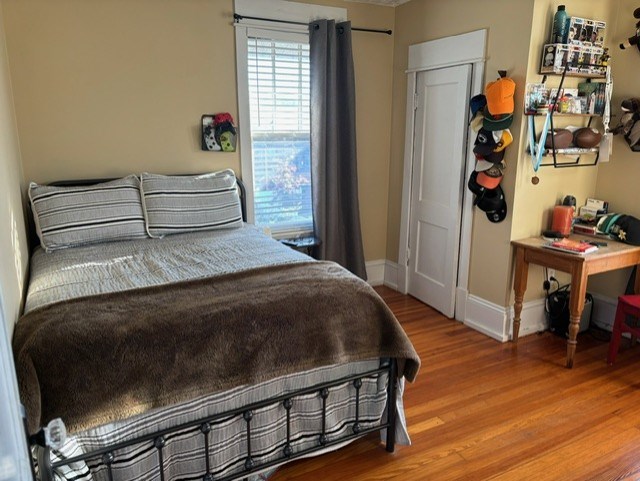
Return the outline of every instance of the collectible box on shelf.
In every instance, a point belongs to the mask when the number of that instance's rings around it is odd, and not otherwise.
[[[578,17],[573,16],[571,19],[569,24],[568,39],[568,44],[585,45],[590,45],[600,47],[602,47],[604,43],[604,35],[606,27],[606,22]]]
[[[596,46],[577,44],[557,44],[544,44],[540,70],[540,74],[549,73],[561,74],[564,70],[566,65],[568,64],[567,72],[571,74],[582,74],[596,76],[604,76],[606,72],[606,66],[602,64],[605,53],[603,48]]]
[[[556,112],[566,114],[589,114],[602,115],[604,108],[604,92],[605,84],[601,82],[592,82],[590,83],[584,83],[585,87],[580,88],[583,84],[579,84],[579,88],[564,88],[561,90],[560,95],[556,104]],[[525,115],[546,114],[551,103],[553,103],[558,93],[558,89],[554,88],[548,89],[544,83],[527,83],[526,87],[524,101]]]

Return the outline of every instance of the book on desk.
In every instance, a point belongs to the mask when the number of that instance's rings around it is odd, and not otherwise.
[[[565,239],[549,242],[543,246],[547,248],[564,252],[576,255],[585,255],[597,251],[598,247],[589,243],[585,241],[581,241],[569,239]]]

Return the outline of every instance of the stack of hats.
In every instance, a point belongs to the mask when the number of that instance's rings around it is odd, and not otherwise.
[[[474,204],[484,211],[491,222],[498,223],[505,219],[507,214],[507,206],[503,190],[500,185],[505,167],[504,158],[506,147],[514,141],[509,128],[513,120],[515,82],[501,73],[501,78],[488,84],[485,90],[485,95],[474,96],[470,101],[472,116],[471,127],[477,134],[473,151],[476,157],[476,167],[468,182],[468,187],[476,196]]]
[[[598,221],[597,228],[599,233],[607,234],[619,241],[634,245],[640,245],[640,220],[630,215],[618,214],[613,213],[602,216]]]

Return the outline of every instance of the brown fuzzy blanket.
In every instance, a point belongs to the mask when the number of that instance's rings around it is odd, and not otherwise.
[[[75,432],[210,393],[245,384],[251,384],[319,366],[380,357],[398,358],[399,374],[413,380],[419,368],[420,361],[411,343],[390,310],[371,287],[336,264],[326,261],[256,269],[217,277],[81,298],[49,305],[28,313],[17,324],[13,341],[21,398],[27,409],[29,431],[33,433],[52,418],[61,417],[70,432]]]

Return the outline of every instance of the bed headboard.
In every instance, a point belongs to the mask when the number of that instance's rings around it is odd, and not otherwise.
[[[52,182],[46,185],[59,186],[80,186],[93,185],[118,179],[116,178],[103,178],[101,179],[90,179],[64,180]],[[30,203],[27,210],[28,224],[28,237],[30,252],[32,252],[39,244],[39,239],[36,230]],[[246,197],[246,191],[245,186],[241,179],[236,177],[240,200],[242,217],[243,221],[247,222]],[[183,174],[186,175],[198,175],[196,174]]]

